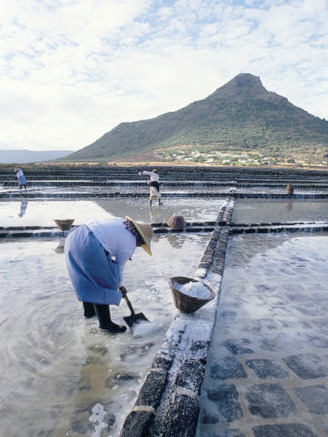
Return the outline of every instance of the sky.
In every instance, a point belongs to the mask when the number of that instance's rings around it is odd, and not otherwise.
[[[57,150],[78,150],[92,143],[121,123],[149,119],[168,112],[175,111],[197,100],[202,100],[240,73],[249,73],[259,77],[266,89],[288,98],[291,103],[318,117],[328,119],[328,81],[327,77],[328,39],[328,0],[68,0],[0,0],[0,149]]]

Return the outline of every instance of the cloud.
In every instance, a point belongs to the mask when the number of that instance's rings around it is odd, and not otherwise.
[[[59,0],[55,1],[19,0],[1,0],[0,9],[0,106],[2,113],[0,147],[39,149],[79,149],[91,143],[121,122],[151,118],[163,113],[176,110],[192,102],[206,97],[239,73],[248,72],[261,77],[264,87],[286,97],[294,104],[317,116],[328,118],[326,63],[328,36],[326,25],[328,14],[326,0],[247,0],[243,1],[165,0],[156,3],[150,0]]]

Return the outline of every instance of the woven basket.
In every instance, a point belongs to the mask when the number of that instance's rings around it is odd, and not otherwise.
[[[180,215],[173,214],[168,220],[167,223],[168,227],[172,228],[173,229],[181,229],[185,228],[186,224],[184,217]]]
[[[294,188],[292,184],[287,184],[286,189],[287,196],[288,195],[293,195],[294,191]]]
[[[69,230],[72,226],[75,219],[54,219],[55,222],[60,230],[64,231]]]
[[[182,285],[191,282],[201,282],[193,278],[185,277],[178,276],[176,277],[170,277],[169,282],[173,297],[176,308],[185,313],[190,313],[194,312],[212,300],[215,296],[214,292],[208,285],[204,284],[203,285],[210,290],[211,296],[206,299],[202,299],[195,297],[190,296],[183,293],[175,287],[177,284]]]

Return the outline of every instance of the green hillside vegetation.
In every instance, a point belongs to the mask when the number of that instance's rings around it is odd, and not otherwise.
[[[328,148],[328,122],[312,115],[290,103],[286,98],[266,90],[258,77],[248,74],[240,74],[204,100],[197,101],[177,111],[164,114],[152,119],[128,123],[122,123],[90,145],[68,156],[64,160],[75,161],[93,161],[140,160],[151,157],[164,161],[187,161],[219,163],[246,160],[250,165],[260,163],[295,162],[315,164],[321,163]]]

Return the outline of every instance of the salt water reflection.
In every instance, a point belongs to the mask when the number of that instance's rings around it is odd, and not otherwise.
[[[238,223],[267,223],[278,222],[301,221],[319,221],[328,219],[328,200],[315,200],[309,199],[305,200],[299,199],[270,199],[266,200],[262,199],[238,199],[235,203],[232,219],[233,222]]]
[[[94,217],[105,217],[109,215],[114,215],[122,217],[128,215],[137,220],[149,221],[153,223],[165,222],[175,213],[183,215],[186,221],[215,221],[221,208],[226,201],[223,199],[186,199],[180,198],[166,199],[163,206],[154,205],[150,208],[147,200],[140,198],[101,198],[94,200],[81,200],[59,201],[41,200],[4,201],[0,202],[0,226],[55,226],[54,219],[75,219],[74,225],[80,224]]]

